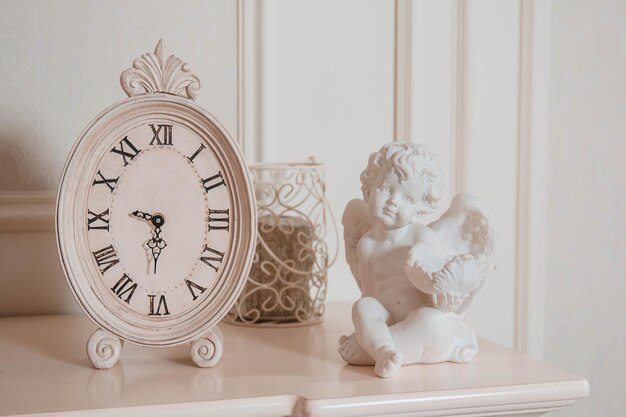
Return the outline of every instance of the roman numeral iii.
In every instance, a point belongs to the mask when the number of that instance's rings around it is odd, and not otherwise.
[[[173,125],[169,125],[161,124],[155,126],[154,124],[150,124],[151,129],[153,133],[153,137],[150,145],[156,144],[157,145],[172,145],[172,135]]]
[[[119,142],[119,149],[115,146],[110,152],[118,154],[122,156],[124,162],[124,166],[128,165],[127,157],[131,161],[140,151],[129,141],[127,137],[126,137]]]
[[[138,285],[132,281],[129,276],[124,273],[122,277],[111,289],[117,296],[128,304],[136,289]],[[126,295],[126,299],[122,298]]]
[[[209,214],[207,219],[208,221],[208,231],[217,230],[224,230],[229,231],[229,209],[221,210],[215,210],[209,209]]]
[[[87,222],[88,230],[109,230],[109,209],[106,209],[105,211],[98,214],[95,213],[88,209],[88,217]]]
[[[106,247],[94,252],[92,252],[97,263],[100,268],[101,273],[103,274],[109,269],[113,266],[120,262],[112,245]]]

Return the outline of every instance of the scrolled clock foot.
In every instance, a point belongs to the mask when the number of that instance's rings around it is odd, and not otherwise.
[[[192,360],[197,366],[202,368],[213,367],[218,363],[222,356],[223,352],[223,337],[220,329],[216,326],[211,329],[208,333],[191,343],[190,354]]]
[[[101,329],[97,329],[89,338],[86,349],[88,357],[95,368],[100,369],[108,369],[114,366],[120,356],[123,345],[123,341],[117,337]]]

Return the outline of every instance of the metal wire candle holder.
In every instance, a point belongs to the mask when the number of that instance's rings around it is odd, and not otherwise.
[[[258,220],[258,236],[253,265],[244,289],[238,300],[223,321],[235,324],[276,326],[313,324],[322,321],[327,288],[327,271],[337,257],[337,249],[331,261],[328,254],[327,233],[327,218],[330,217],[335,233],[335,247],[338,242],[337,229],[335,221],[325,196],[325,177],[323,165],[311,161],[303,164],[255,164],[250,167],[253,178],[257,202]]]

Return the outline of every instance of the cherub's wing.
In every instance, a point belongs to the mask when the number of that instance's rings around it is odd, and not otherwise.
[[[438,239],[430,239],[437,243],[437,251],[427,250],[431,246],[419,241],[410,251],[405,270],[410,279],[419,289],[432,295],[435,306],[443,310],[456,312],[461,315],[465,312],[484,284],[484,280],[494,268],[495,230],[491,214],[481,201],[467,194],[459,194],[453,200],[449,208],[439,219],[427,226],[436,233]]]
[[[468,254],[475,256],[483,256],[492,261],[494,256],[495,238],[495,229],[492,215],[482,201],[468,194],[457,194],[452,201],[448,210],[437,220],[428,225],[432,230],[436,231],[443,241],[448,245],[448,249],[453,256]]]
[[[361,291],[363,292],[362,281],[358,273],[359,258],[357,250],[358,241],[374,226],[374,220],[370,214],[366,203],[361,199],[353,199],[347,205],[344,211],[342,219],[342,223],[344,227],[344,237],[346,258],[352,273]]]

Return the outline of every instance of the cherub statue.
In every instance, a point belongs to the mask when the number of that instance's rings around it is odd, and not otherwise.
[[[441,201],[442,173],[437,158],[422,145],[411,143],[390,143],[371,155],[367,167],[361,174],[363,199],[349,201],[343,216],[346,258],[363,296],[353,304],[352,315],[355,331],[351,336],[341,336],[339,351],[345,362],[355,365],[375,365],[374,372],[381,377],[393,377],[404,363],[469,362],[477,352],[475,332],[463,321],[463,315],[483,286],[487,276],[494,268],[494,251],[495,231],[490,213],[478,199],[466,194],[457,195],[446,212],[437,220],[427,225],[419,223],[420,216],[433,212]]]

